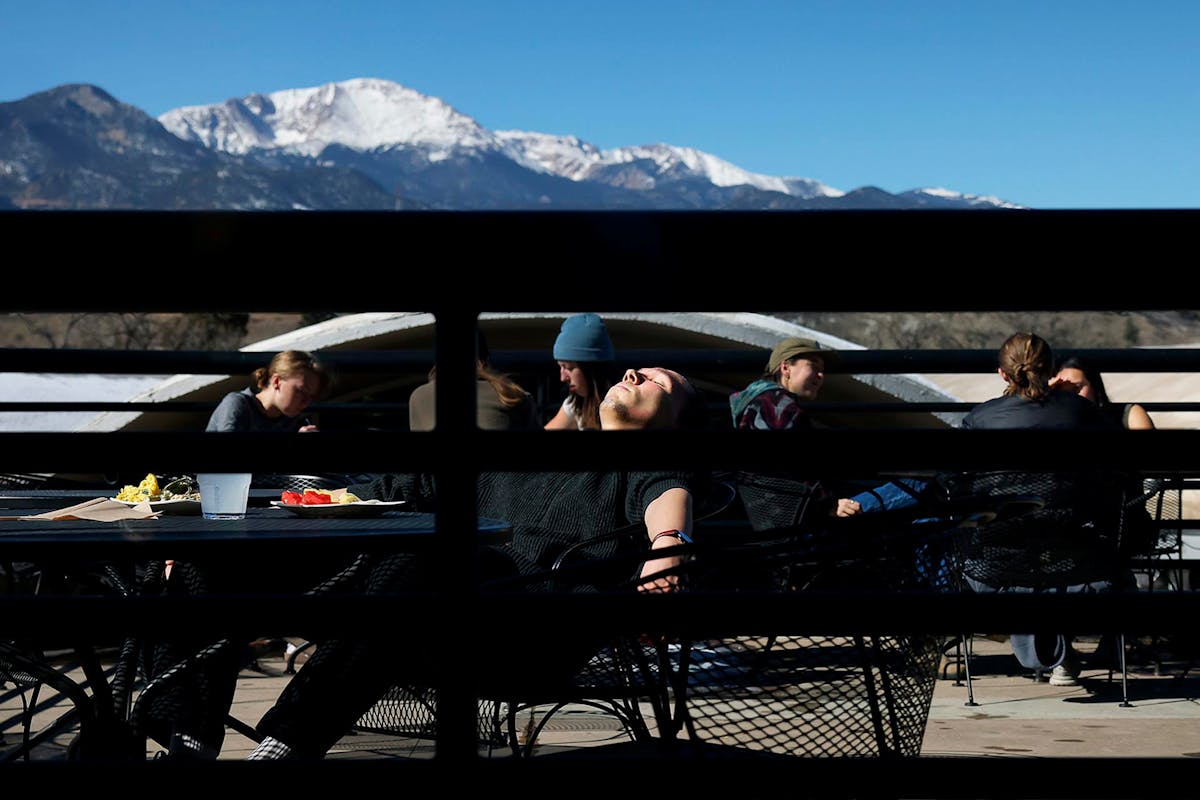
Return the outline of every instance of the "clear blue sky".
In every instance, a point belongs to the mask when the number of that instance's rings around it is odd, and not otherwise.
[[[181,106],[359,77],[387,78],[443,100],[487,127],[575,135],[602,148],[660,142],[698,148],[754,172],[814,178],[842,190],[870,184],[894,192],[931,185],[998,197],[1035,208],[1200,208],[1200,4],[1193,0],[986,2],[982,0],[759,2],[624,2],[407,0],[380,2],[105,0],[0,0],[0,101],[15,100],[63,83],[90,82],[153,115]]]

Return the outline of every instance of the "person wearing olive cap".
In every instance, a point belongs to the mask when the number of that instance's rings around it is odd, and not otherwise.
[[[772,351],[763,376],[742,390],[731,395],[730,402],[734,428],[746,430],[781,430],[799,427],[812,427],[812,423],[798,403],[815,400],[824,382],[825,368],[838,362],[839,356],[837,351],[822,347],[816,340],[797,337],[790,337],[780,342]]]
[[[734,427],[740,430],[801,430],[815,427],[799,403],[816,400],[824,383],[825,367],[839,363],[839,352],[823,347],[813,339],[790,337],[780,342],[772,351],[762,377],[729,397]],[[850,497],[838,497],[822,482],[783,474],[741,472],[738,476],[739,492],[756,528],[798,524],[805,519],[833,514],[840,517],[851,516],[868,511],[890,510],[915,504],[926,487],[926,482],[912,479],[889,481]]]
[[[734,428],[741,430],[798,430],[814,428],[813,423],[800,405],[804,401],[815,400],[823,384],[825,366],[837,360],[837,352],[824,348],[814,340],[791,336],[778,343],[772,351],[762,376],[729,398]],[[737,471],[735,482],[752,526],[756,531],[779,527],[806,525],[835,513],[837,502],[835,496],[821,481],[790,473]]]
[[[560,381],[567,385],[567,395],[557,413],[544,427],[548,430],[600,430],[600,404],[609,388],[618,382],[619,374],[615,366],[615,352],[604,321],[595,313],[582,313],[564,319],[552,352],[560,371]]]

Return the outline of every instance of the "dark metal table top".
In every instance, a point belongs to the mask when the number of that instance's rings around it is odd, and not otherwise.
[[[120,487],[112,487],[107,489],[100,488],[68,489],[14,489],[0,490],[0,509],[52,509],[95,498],[113,498],[120,492]],[[249,491],[248,506],[269,506],[270,501],[280,499],[281,490],[276,488],[261,488],[251,487]]]
[[[301,518],[282,508],[249,508],[245,520],[210,520],[198,515],[166,515],[153,519],[100,522],[84,520],[0,520],[0,558],[10,560],[33,560],[44,557],[65,558],[124,557],[134,548],[138,557],[157,554],[170,557],[236,545],[243,554],[245,548],[266,548],[277,551],[281,546],[352,551],[376,551],[415,552],[435,548],[440,542],[434,513],[390,511],[369,518]],[[479,517],[474,544],[503,544],[512,534],[507,521]]]

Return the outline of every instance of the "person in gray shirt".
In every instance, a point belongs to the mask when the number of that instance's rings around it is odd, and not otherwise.
[[[311,403],[325,394],[329,387],[329,376],[321,364],[306,351],[290,350],[277,354],[267,367],[260,367],[252,374],[253,386],[227,394],[212,413],[205,430],[211,432],[312,432],[318,429],[302,415]]]

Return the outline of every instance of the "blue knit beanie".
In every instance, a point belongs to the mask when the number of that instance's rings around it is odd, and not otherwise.
[[[614,350],[604,322],[599,316],[591,313],[585,313],[569,317],[563,322],[553,349],[554,359],[560,361],[593,362],[609,362],[615,359]]]

